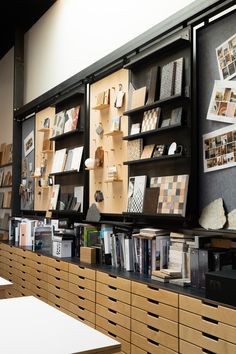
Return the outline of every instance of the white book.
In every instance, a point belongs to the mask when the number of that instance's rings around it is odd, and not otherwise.
[[[83,146],[79,146],[81,147],[74,148],[73,150],[71,166],[71,170],[75,170],[79,171],[80,169],[81,162],[83,151]]]
[[[77,198],[77,202],[81,203],[80,204],[80,212],[83,212],[83,201],[84,191],[84,187],[82,186],[75,186],[74,189],[74,197]]]
[[[62,172],[64,169],[65,162],[66,158],[66,154],[67,150],[65,147],[64,149],[58,150],[56,150],[53,160],[52,169],[51,173],[55,173]]]
[[[52,210],[56,210],[57,202],[59,193],[60,185],[58,184],[54,184],[56,185],[53,185],[51,197],[50,202],[49,209]]]
[[[133,248],[133,239],[129,239],[127,238],[123,241],[125,241],[125,269],[128,271],[134,271],[134,267]]]

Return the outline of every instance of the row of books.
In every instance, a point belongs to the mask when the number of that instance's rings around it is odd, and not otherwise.
[[[74,186],[74,190],[73,193],[67,193],[63,192],[63,189],[60,193],[60,184],[57,184],[53,185],[52,190],[49,207],[50,210],[68,211],[72,211],[83,212],[83,207],[84,187],[82,186]]]
[[[53,159],[53,161],[51,173],[57,173],[69,171],[79,171],[80,169],[81,162],[83,151],[83,146],[82,146],[71,149],[67,151],[66,147],[65,149],[56,150]]]

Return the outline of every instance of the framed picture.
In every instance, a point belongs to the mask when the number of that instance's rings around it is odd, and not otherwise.
[[[166,148],[166,146],[164,145],[156,145],[156,146],[153,153],[152,157],[155,158],[159,157],[165,154]]]
[[[24,140],[24,153],[25,157],[32,151],[34,150],[34,131],[31,131],[26,137]]]
[[[218,47],[216,49],[216,53],[218,65],[219,72],[221,80],[228,80],[232,78],[236,75],[236,34],[233,35],[233,36],[229,38],[223,43]]]
[[[204,172],[216,171],[217,170],[236,166],[236,124],[226,127],[222,128],[207,134],[203,135],[203,156]]]
[[[50,118],[48,117],[44,119],[43,124],[43,128],[50,128]]]
[[[221,122],[230,123],[236,123],[236,81],[230,81],[216,80],[213,89],[211,98],[207,115],[207,119]]]
[[[165,128],[170,126],[170,120],[172,119],[168,118],[164,118],[166,119],[163,119],[161,124],[161,128]]]

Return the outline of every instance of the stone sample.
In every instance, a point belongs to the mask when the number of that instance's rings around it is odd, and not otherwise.
[[[199,219],[199,223],[203,228],[207,229],[211,229],[215,230],[223,228],[226,222],[225,210],[224,209],[223,204],[223,200],[222,198],[218,198],[206,206],[202,211],[201,215]]]
[[[228,213],[227,217],[228,223],[227,228],[229,229],[236,230],[236,209],[234,209],[229,213]]]

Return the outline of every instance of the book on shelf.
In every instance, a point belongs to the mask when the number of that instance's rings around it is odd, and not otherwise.
[[[71,170],[75,170],[79,171],[80,169],[81,162],[82,158],[83,150],[84,147],[82,146],[78,147],[77,147],[73,149],[72,159],[71,166]]]
[[[79,203],[80,203],[79,210],[81,212],[83,212],[83,206],[84,190],[84,186],[75,186],[74,189],[74,196],[76,199],[78,204]],[[77,207],[79,206],[77,205],[76,205]]]
[[[121,130],[120,129],[120,121],[121,117],[119,116],[113,116],[111,119],[111,126],[110,131],[112,132]]]
[[[49,209],[52,210],[56,210],[57,206],[58,197],[59,195],[60,185],[58,184],[54,184],[52,188],[51,196],[50,200]]]
[[[159,121],[161,112],[161,108],[159,107],[153,109],[145,111],[143,115],[142,125],[141,128],[141,132],[146,132],[150,131],[155,130],[157,129],[159,125]]]
[[[127,159],[128,161],[139,160],[141,156],[143,148],[143,139],[136,139],[134,140],[128,141],[127,146]]]
[[[132,176],[134,177],[129,177],[128,194],[128,204],[127,211],[129,212],[140,213],[143,211],[143,207],[144,197],[147,180],[147,176]]]
[[[64,128],[63,132],[66,133],[75,130],[77,127],[79,115],[80,110],[80,106],[79,105],[70,109],[66,110],[65,115],[65,121]]]
[[[130,135],[132,135],[139,134],[140,132],[140,128],[141,124],[139,123],[133,123],[131,126]]]
[[[144,159],[151,158],[155,147],[155,144],[151,144],[149,145],[145,145],[141,154],[141,157],[139,158]]]
[[[65,147],[64,149],[56,150],[53,159],[52,168],[51,173],[56,173],[63,172],[64,170],[65,163],[67,155],[67,150]]]
[[[170,97],[174,95],[181,95],[182,93],[183,70],[183,58],[180,58],[167,64],[162,67],[161,76],[160,98],[161,99],[169,98]]]
[[[143,213],[150,214],[156,214],[157,212],[157,206],[160,190],[159,188],[151,188],[147,187],[145,190],[144,201],[143,209]]]
[[[55,137],[59,135],[63,134],[64,130],[65,120],[65,110],[62,111],[55,114],[53,128],[52,133],[52,137]]]
[[[145,104],[146,96],[146,91],[147,93],[146,87],[142,87],[142,88],[135,90],[132,92],[131,105],[131,109],[134,109],[144,105]]]

